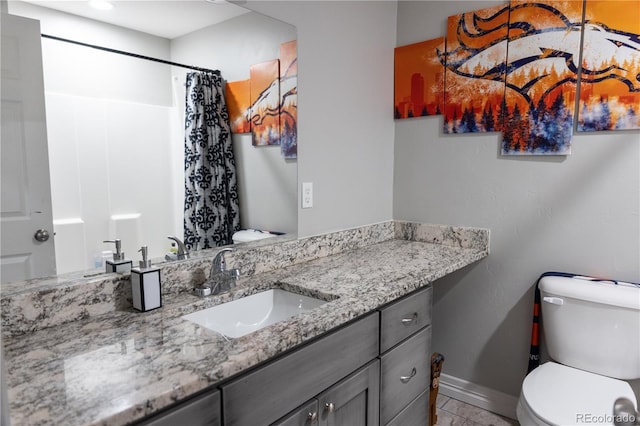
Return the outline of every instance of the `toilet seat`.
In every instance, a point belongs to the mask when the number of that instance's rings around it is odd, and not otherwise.
[[[629,399],[636,405],[636,397],[631,387],[627,382],[599,375],[552,362],[547,362],[531,372],[524,380],[521,394],[517,409],[518,419],[523,426],[538,425],[573,425],[577,424],[604,425],[613,425],[613,406],[616,399],[620,397],[625,397]]]

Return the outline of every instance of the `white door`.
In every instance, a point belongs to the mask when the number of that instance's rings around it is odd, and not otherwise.
[[[1,160],[0,247],[0,281],[4,283],[52,275],[56,273],[53,232],[51,198],[45,112],[43,72],[39,21],[2,13],[1,30],[1,145],[0,154]]]

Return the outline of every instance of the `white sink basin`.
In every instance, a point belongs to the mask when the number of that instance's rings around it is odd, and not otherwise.
[[[186,315],[181,317],[223,334],[228,337],[234,338],[242,336],[317,307],[323,305],[326,301],[278,289],[272,289]]]

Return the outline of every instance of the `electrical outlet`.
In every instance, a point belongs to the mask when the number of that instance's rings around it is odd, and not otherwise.
[[[313,206],[313,184],[310,182],[305,182],[303,183],[302,184],[302,208],[312,208]]]

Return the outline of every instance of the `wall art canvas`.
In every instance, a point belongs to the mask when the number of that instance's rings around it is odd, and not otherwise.
[[[508,4],[466,13],[449,17],[447,24],[446,53],[441,51],[440,58],[441,62],[446,65],[445,80],[444,133],[460,133],[491,132],[500,130],[500,121],[496,117],[503,100],[505,88],[505,64],[507,57],[507,44],[509,13]]]
[[[583,5],[582,0],[562,1],[545,0],[533,1],[512,0],[510,4],[510,15],[505,98],[505,104],[501,109],[504,120],[502,131],[502,153],[506,155],[569,155],[575,116],[576,87],[578,76]]]
[[[250,110],[250,80],[244,80],[231,82],[227,82],[226,87],[226,95],[225,95],[231,129],[232,133],[249,133],[251,130],[249,118]]]
[[[282,158],[289,159],[297,158],[297,40],[280,44],[280,121],[279,125],[280,129],[280,143]]]
[[[279,59],[268,61],[250,66],[250,91],[251,111],[250,116],[252,139],[253,146],[274,145],[279,145],[280,141],[280,96]]]
[[[394,81],[394,99],[395,107],[394,115],[396,119],[402,119],[414,117],[442,114],[443,101],[444,68],[438,57],[438,52],[444,51],[445,45],[444,37],[395,48],[394,57],[395,76]]]
[[[586,0],[583,53],[581,66],[580,93],[577,130],[587,132],[594,131],[640,129],[640,0]]]

